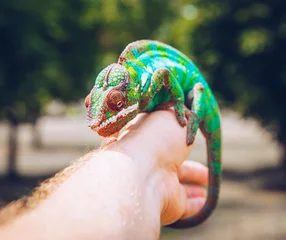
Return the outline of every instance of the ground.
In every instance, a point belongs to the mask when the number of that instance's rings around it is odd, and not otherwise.
[[[286,240],[286,195],[285,186],[286,181],[284,173],[278,169],[279,147],[266,132],[261,129],[254,120],[243,120],[233,113],[226,111],[223,115],[223,161],[224,171],[221,196],[218,208],[210,219],[202,225],[193,229],[179,230],[162,229],[162,240],[176,239],[183,240],[187,239],[216,240],[224,239],[229,240],[256,240]],[[40,120],[40,129],[44,147],[40,150],[34,150],[30,147],[31,137],[31,127],[27,125],[20,126],[20,140],[19,159],[17,168],[23,178],[20,182],[12,183],[4,178],[0,178],[0,206],[12,200],[30,192],[33,187],[42,179],[63,168],[76,159],[93,148],[99,146],[100,138],[87,128],[83,113],[80,117],[45,117]],[[0,175],[5,173],[6,166],[7,136],[7,124],[1,122],[0,127]],[[200,134],[196,141],[195,148],[189,157],[193,160],[204,162],[206,156],[204,140]]]

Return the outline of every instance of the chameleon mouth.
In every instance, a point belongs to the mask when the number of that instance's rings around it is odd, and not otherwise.
[[[114,116],[109,118],[104,121],[103,121],[99,124],[97,124],[91,127],[93,131],[98,131],[103,128],[105,128],[110,125],[116,123],[116,121],[120,118],[124,117],[138,109],[139,104],[137,103],[135,104],[130,106],[125,109],[123,109]]]

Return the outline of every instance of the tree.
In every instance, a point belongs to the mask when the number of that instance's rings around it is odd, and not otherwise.
[[[0,32],[0,91],[1,99],[0,106],[1,116],[5,115],[9,122],[10,131],[9,138],[9,176],[12,177],[16,176],[16,169],[17,131],[19,123],[29,119],[29,113],[34,116],[40,115],[40,106],[46,99],[45,95],[41,94],[41,90],[45,88],[45,82],[41,82],[41,70],[45,62],[49,56],[49,46],[42,36],[45,32],[44,24],[42,17],[44,8],[40,3],[36,4],[33,0],[22,2],[17,0],[13,1],[1,1],[0,6],[1,11]]]
[[[286,79],[286,69],[285,67],[286,57],[285,53],[286,49],[286,2],[282,0],[267,1],[255,0],[224,1],[214,0],[195,1],[200,13],[200,20],[194,27],[190,36],[191,47],[195,56],[199,66],[204,70],[214,89],[220,95],[227,105],[238,110],[245,116],[250,116],[259,120],[262,125],[267,127],[273,134],[281,145],[284,151],[283,160],[283,164],[286,170],[286,118],[285,105]]]
[[[131,1],[101,0],[52,0],[43,2],[34,0],[23,1],[19,0],[0,1],[0,94],[1,98],[0,107],[0,116],[8,120],[10,129],[9,140],[9,152],[8,156],[9,166],[8,175],[14,178],[17,174],[16,168],[17,146],[17,133],[18,125],[22,122],[27,121],[33,124],[35,136],[39,136],[35,126],[44,106],[53,98],[58,99],[65,103],[77,101],[85,97],[92,86],[95,77],[99,70],[112,62],[116,61],[119,54],[129,42],[143,38],[149,38],[156,33],[160,25],[167,19],[171,17],[172,13],[170,5],[158,0]],[[34,143],[39,143],[36,137]],[[156,11],[160,8],[160,12]]]
[[[96,53],[91,52],[99,45],[94,40],[94,35],[86,35],[94,31],[94,26],[81,26],[79,21],[84,13],[80,10],[86,6],[84,1],[78,1],[52,0],[44,3],[39,1],[31,0],[23,2],[19,0],[12,0],[10,1],[1,1],[0,6],[1,11],[0,32],[1,36],[0,41],[0,93],[1,97],[0,108],[0,115],[8,120],[9,126],[8,176],[14,179],[17,175],[16,167],[17,149],[17,133],[18,125],[22,122],[30,122],[34,127],[35,136],[39,139],[39,135],[35,126],[44,106],[53,98],[59,97],[64,101],[75,101],[82,97],[87,90],[86,78],[90,75],[90,70],[94,65],[94,60]],[[89,40],[80,42],[78,39]],[[89,31],[85,31],[88,27]]]

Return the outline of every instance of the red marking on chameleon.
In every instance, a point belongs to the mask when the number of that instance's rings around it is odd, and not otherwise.
[[[88,107],[90,104],[90,94],[88,94],[85,99],[84,103],[86,108],[88,108]]]
[[[121,63],[126,60],[126,58],[121,56],[120,55],[118,63]]]
[[[122,111],[120,112],[124,114],[122,115],[117,115],[103,121],[95,126],[91,127],[95,132],[96,130],[98,134],[104,137],[107,137],[119,131],[126,125],[126,121],[124,120],[128,117],[126,116],[132,117],[132,118],[136,116],[137,113],[138,103],[135,104],[130,106]]]

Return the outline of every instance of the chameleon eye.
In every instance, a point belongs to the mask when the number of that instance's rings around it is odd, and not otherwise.
[[[110,109],[115,110],[120,110],[123,106],[125,102],[124,96],[123,95],[121,91],[117,90],[111,90],[108,95],[107,98],[107,104]]]
[[[84,103],[86,108],[88,108],[88,107],[90,103],[90,94],[86,96]]]
[[[120,101],[118,102],[117,103],[117,107],[121,108],[123,104],[123,103],[124,102]]]

